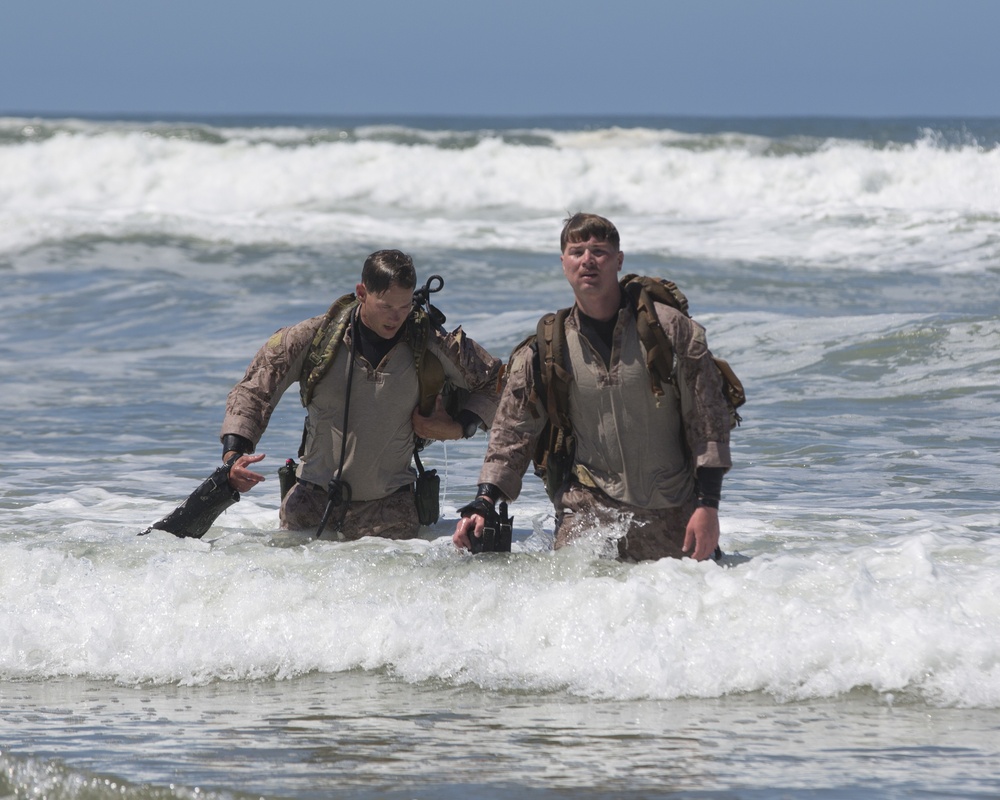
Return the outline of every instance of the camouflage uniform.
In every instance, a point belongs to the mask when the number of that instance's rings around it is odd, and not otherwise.
[[[416,536],[419,524],[411,490],[415,475],[410,465],[415,439],[410,417],[418,400],[418,379],[411,347],[405,335],[375,368],[359,354],[355,356],[344,464],[341,478],[351,486],[351,501],[341,536],[352,540],[368,534],[402,539]],[[349,327],[328,373],[317,384],[307,409],[303,448],[297,472],[298,482],[282,502],[281,523],[285,529],[316,529],[327,501],[326,488],[337,473],[341,451],[347,380],[351,362],[351,331]],[[243,378],[229,394],[221,434],[238,434],[257,446],[273,411],[285,391],[299,379],[313,339],[324,318],[319,316],[277,331],[256,354]],[[464,406],[490,426],[497,408],[500,363],[459,329],[449,333],[433,329],[427,349],[438,357],[453,386],[470,391]]]
[[[566,317],[566,356],[573,378],[569,390],[569,408],[576,444],[573,478],[555,497],[557,549],[589,532],[600,531],[615,538],[619,557],[631,560],[679,557],[687,522],[696,506],[694,473],[697,466],[731,468],[729,408],[701,326],[672,307],[656,303],[657,318],[675,348],[675,386],[665,385],[662,397],[653,394],[634,312],[627,304],[620,310],[613,336],[610,370],[581,332],[577,308]],[[511,501],[517,497],[546,419],[543,405],[535,398],[531,348],[524,347],[513,355],[479,481],[496,485]]]

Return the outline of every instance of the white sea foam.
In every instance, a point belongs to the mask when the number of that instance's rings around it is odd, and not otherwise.
[[[443,147],[439,139],[456,133],[360,129],[343,138],[299,139],[288,129],[221,129],[200,137],[165,133],[153,127],[59,123],[48,137],[23,137],[0,148],[0,252],[18,251],[54,239],[164,235],[218,242],[312,245],[338,240],[402,239],[422,245],[551,250],[552,228],[568,210],[597,208],[613,215],[630,234],[629,249],[695,258],[745,258],[866,269],[928,268],[956,271],[976,270],[998,259],[994,233],[1000,214],[1000,148],[943,147],[930,137],[897,146],[875,147],[863,141],[834,139],[778,154],[764,137],[679,134],[661,130],[611,128],[581,132],[536,131],[532,140],[507,140],[498,133],[469,134],[469,145]]]
[[[447,538],[398,543],[370,540],[345,545],[283,541],[276,534],[257,531],[268,514],[250,503],[205,541],[179,540],[160,531],[138,540],[121,526],[124,504],[112,495],[77,493],[31,513],[73,518],[56,534],[6,543],[0,583],[1,624],[9,645],[1,650],[0,674],[9,678],[72,675],[134,683],[286,678],[310,672],[387,668],[409,680],[439,679],[488,687],[539,690],[561,687],[587,697],[635,698],[711,697],[760,690],[785,699],[833,696],[860,687],[921,697],[933,704],[1000,707],[999,642],[987,633],[1000,625],[1000,604],[992,584],[1000,564],[1000,546],[960,530],[891,536],[878,541],[798,549],[784,531],[784,546],[733,567],[670,561],[631,566],[602,561],[579,549],[475,559],[455,553]],[[744,528],[744,519],[729,516],[726,528]],[[103,513],[120,519],[114,524],[93,521]]]

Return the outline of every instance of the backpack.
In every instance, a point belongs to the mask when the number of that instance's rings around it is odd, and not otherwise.
[[[538,440],[533,458],[535,473],[542,479],[551,500],[568,477],[573,461],[575,443],[569,413],[569,387],[572,377],[564,367],[565,337],[564,322],[571,309],[567,308],[543,316],[539,321],[534,336],[529,336],[515,351],[526,345],[532,347],[534,353],[532,365],[537,396],[544,406],[548,420]],[[620,285],[635,309],[637,332],[646,351],[646,366],[650,376],[651,390],[657,397],[664,395],[664,384],[674,385],[674,355],[673,348],[656,315],[654,303],[658,302],[675,308],[690,317],[686,297],[672,281],[628,274],[621,279]],[[726,360],[712,356],[722,379],[723,391],[730,413],[730,427],[737,427],[743,419],[737,411],[745,402],[745,393],[741,382]]]

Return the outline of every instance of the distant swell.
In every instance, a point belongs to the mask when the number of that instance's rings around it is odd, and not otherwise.
[[[0,252],[17,253],[47,243],[95,238],[178,238],[240,245],[324,246],[334,241],[408,240],[426,247],[494,247],[548,251],[557,223],[569,210],[592,209],[607,212],[633,233],[634,246],[690,258],[717,257],[820,264],[862,269],[928,267],[971,272],[1000,259],[998,186],[1000,149],[981,145],[973,132],[912,126],[909,142],[872,138],[823,136],[788,129],[771,134],[645,127],[427,128],[402,125],[223,127],[206,124],[5,119],[0,124]]]

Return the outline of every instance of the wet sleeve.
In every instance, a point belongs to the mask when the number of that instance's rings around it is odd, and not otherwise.
[[[454,332],[437,335],[434,345],[446,373],[458,386],[470,392],[463,405],[463,409],[472,412],[488,427],[492,424],[499,403],[502,368],[502,362],[465,334],[459,326]]]
[[[658,316],[674,347],[676,376],[686,441],[695,461],[694,467],[716,467],[728,469],[732,466],[730,447],[730,419],[729,408],[725,398],[722,379],[708,346],[705,329],[701,325],[672,308],[657,304]]]
[[[489,442],[478,482],[495,484],[509,500],[516,500],[521,490],[523,477],[532,459],[539,436],[545,426],[546,418],[542,408],[535,398],[533,390],[534,376],[532,365],[533,350],[526,345],[513,354],[507,372],[507,379],[490,432]]]
[[[257,352],[241,380],[229,393],[219,439],[229,433],[245,437],[256,446],[265,431],[274,409],[288,387],[297,382],[313,336],[322,318],[318,317],[296,325],[276,331]]]

